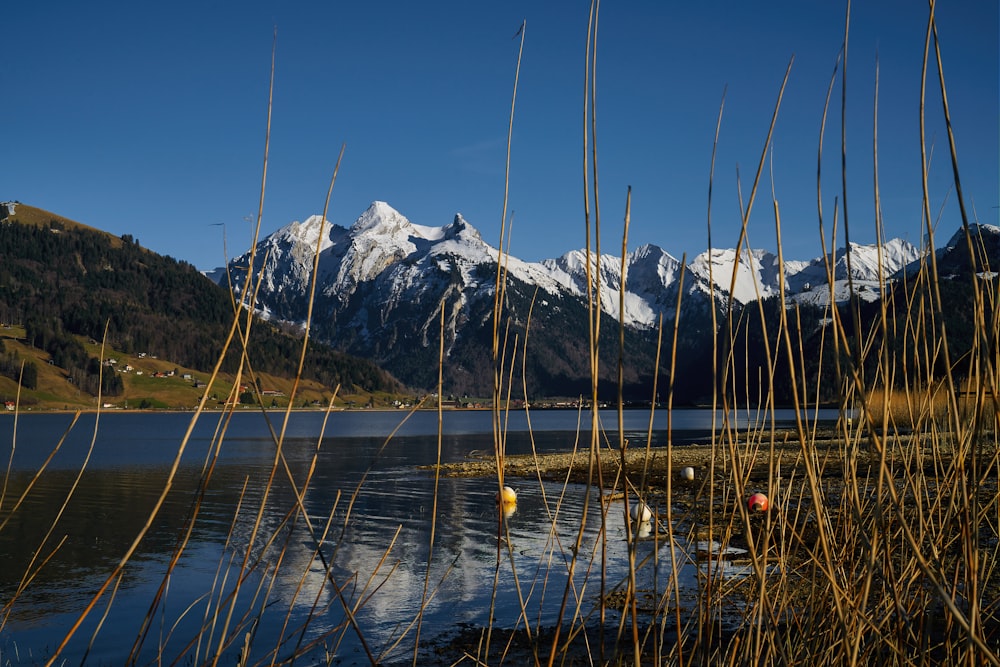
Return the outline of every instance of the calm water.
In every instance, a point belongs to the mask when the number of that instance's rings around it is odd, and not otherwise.
[[[429,540],[435,510],[434,473],[416,468],[437,458],[437,414],[415,413],[399,427],[405,413],[351,412],[331,415],[324,434],[322,414],[295,413],[284,438],[284,459],[261,515],[256,541],[250,543],[276,450],[266,420],[258,413],[239,413],[230,421],[182,558],[167,579],[167,565],[187,525],[213,445],[219,415],[202,416],[182,457],[172,489],[114,592],[99,601],[61,655],[71,663],[122,665],[132,651],[158,587],[166,580],[168,586],[138,653],[138,664],[202,661],[217,650],[224,635],[240,639],[253,630],[253,661],[262,660],[280,643],[279,657],[313,643],[312,662],[322,662],[333,651],[339,664],[368,663],[359,634],[348,626],[343,607],[357,608],[356,620],[370,652],[396,658],[412,653],[415,630],[407,628],[427,596],[420,642],[438,637],[463,624],[485,625],[496,578],[495,620],[502,628],[518,625],[522,597],[532,626],[554,623],[566,583],[567,555],[576,535],[589,489],[570,485],[555,513],[560,487],[520,479],[517,509],[506,521],[510,539],[502,539],[498,569],[496,479],[441,479],[438,484],[434,541]],[[161,492],[192,416],[188,414],[102,414],[92,450],[95,416],[81,416],[15,513],[10,510],[70,426],[71,415],[21,415],[15,437],[13,416],[0,416],[0,461],[12,460],[0,516],[0,604],[0,659],[15,665],[41,662],[58,645],[140,531]],[[446,412],[442,428],[442,459],[456,462],[477,451],[492,452],[490,414],[485,412]],[[531,413],[535,446],[543,452],[574,447],[577,415],[569,410]],[[617,583],[627,570],[622,506],[618,504],[607,514],[608,583]],[[676,411],[672,414],[675,442],[711,427],[707,411]],[[510,413],[507,452],[528,452],[531,446],[524,413]],[[582,568],[574,579],[574,596],[589,610],[599,591],[599,568],[587,575]],[[300,487],[319,445],[315,470],[303,501],[313,532],[297,514],[290,474]],[[591,494],[584,550],[599,544],[600,504]],[[633,442],[644,442],[649,412],[626,412],[625,428]],[[225,614],[195,642],[212,608],[235,609],[224,634]],[[235,604],[230,605],[242,559],[248,552],[256,566],[240,585]],[[666,413],[656,414],[654,444],[666,443]],[[660,575],[669,570],[669,549],[659,548]],[[690,596],[697,590],[693,571],[680,582]],[[340,591],[326,581],[317,543]],[[224,646],[223,663],[232,664],[240,647]],[[653,553],[654,541],[640,542],[638,557]],[[614,411],[601,414],[606,428],[615,427]],[[106,617],[88,653],[88,647],[105,613]]]

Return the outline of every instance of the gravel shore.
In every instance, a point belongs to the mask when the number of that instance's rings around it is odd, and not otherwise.
[[[860,471],[878,463],[878,456],[856,446],[845,448],[843,439],[832,432],[818,433],[803,446],[793,430],[776,431],[773,439],[749,445],[745,442],[730,443],[721,437],[714,445],[709,442],[657,447],[631,446],[626,448],[625,465],[630,481],[637,483],[637,475],[646,474],[647,486],[654,488],[665,483],[668,475],[679,481],[680,469],[689,466],[695,469],[697,479],[703,479],[714,464],[717,475],[735,464],[751,482],[767,480],[771,463],[784,475],[790,475],[804,464],[804,453],[809,453],[814,463],[820,465],[824,478],[842,474],[845,454]],[[587,483],[589,475],[589,452],[581,448],[575,452],[565,452],[506,456],[504,462],[505,477],[538,478],[549,481],[565,481]],[[467,477],[487,477],[496,475],[496,461],[491,454],[464,461],[441,465],[444,476]],[[611,479],[621,468],[622,455],[619,449],[604,445],[599,453],[602,479]]]

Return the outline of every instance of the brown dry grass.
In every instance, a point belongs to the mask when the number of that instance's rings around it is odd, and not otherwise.
[[[18,204],[14,216],[20,224],[48,228],[53,221],[67,229],[85,229],[92,232],[104,235],[108,238],[113,248],[119,248],[122,244],[122,239],[113,235],[88,225],[39,208],[23,204]]]
[[[868,408],[873,422],[877,424],[887,423],[902,429],[912,428],[924,423],[946,423],[952,408],[952,395],[942,382],[930,386],[913,390],[888,390],[884,388],[873,389],[868,395]],[[965,420],[976,410],[979,400],[974,389],[969,388],[969,381],[955,392],[954,399],[960,416]],[[983,420],[987,423],[995,421],[997,414],[988,394],[981,407]]]

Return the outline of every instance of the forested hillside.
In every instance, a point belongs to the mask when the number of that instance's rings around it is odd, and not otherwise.
[[[129,234],[119,238],[21,204],[14,215],[0,223],[0,324],[23,324],[27,343],[51,354],[54,363],[79,377],[79,387],[95,393],[100,360],[90,357],[74,335],[102,341],[106,325],[108,344],[127,353],[149,353],[190,368],[210,370],[216,363],[235,313],[228,292],[208,279],[188,263],[146,251]],[[395,381],[371,362],[343,354],[321,345],[311,344],[304,375],[331,387],[340,384],[369,391],[390,390],[396,387]],[[255,371],[288,377],[295,373],[301,349],[301,339],[260,320],[251,330],[251,358]],[[235,371],[239,362],[235,345],[224,361],[223,371]],[[113,396],[121,380],[109,373],[103,390]]]

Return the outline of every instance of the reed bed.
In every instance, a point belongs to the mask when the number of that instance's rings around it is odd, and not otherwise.
[[[399,531],[387,536],[382,555],[369,571],[344,574],[337,558],[350,542],[348,523],[368,478],[325,499],[325,513],[306,510],[323,433],[308,469],[293,471],[284,454],[285,431],[291,415],[266,412],[274,448],[271,469],[255,498],[240,496],[212,586],[175,616],[166,614],[172,570],[184,558],[233,416],[195,413],[157,504],[61,642],[43,655],[6,651],[1,664],[64,664],[63,650],[76,633],[89,632],[91,646],[116,629],[101,626],[140,543],[152,528],[196,422],[215,418],[215,437],[159,587],[124,662],[130,664],[325,664],[358,663],[690,665],[997,664],[1000,641],[1000,527],[997,314],[995,283],[974,279],[976,322],[964,379],[953,376],[936,275],[929,197],[925,191],[929,263],[922,275],[931,289],[892,296],[909,299],[901,319],[886,305],[867,339],[848,335],[858,308],[831,309],[828,331],[841,351],[836,373],[814,381],[840,387],[842,418],[836,430],[820,430],[807,417],[818,404],[816,386],[805,384],[801,340],[793,339],[793,310],[785,310],[776,331],[770,331],[768,386],[791,382],[799,421],[793,430],[774,427],[774,404],[766,398],[750,408],[763,418],[741,427],[726,417],[740,407],[733,348],[739,323],[731,317],[717,326],[730,334],[716,350],[714,406],[724,415],[703,447],[628,441],[620,424],[601,423],[597,409],[582,413],[578,448],[560,457],[507,457],[504,407],[529,391],[515,370],[530,348],[530,315],[525,339],[514,337],[504,298],[506,258],[501,237],[493,328],[494,451],[470,473],[496,478],[498,493],[516,477],[523,484],[539,481],[552,528],[544,554],[525,557],[514,550],[503,512],[496,511],[496,568],[492,582],[494,603],[501,580],[513,579],[521,615],[515,625],[488,624],[454,633],[425,624],[423,614],[455,563],[438,565],[433,522],[419,612],[384,644],[376,645],[358,616],[398,570]],[[585,228],[589,255],[601,254],[595,103],[598,11],[593,4],[588,38],[584,124]],[[0,635],[19,599],[62,546],[55,522],[29,563],[5,563],[23,570],[22,584],[0,609]],[[591,405],[598,405],[599,273],[588,274],[592,384]],[[28,485],[8,488],[6,476],[0,503],[0,532],[48,472],[43,465]],[[247,288],[243,303],[234,303],[229,345],[245,350],[255,292]],[[744,215],[737,247],[743,247],[780,102],[780,92]],[[902,368],[884,346],[888,331],[902,330],[916,365]],[[272,487],[289,485],[295,499],[273,522],[264,515]],[[538,596],[558,603],[556,622],[531,621]],[[565,497],[583,493],[583,513],[566,533]],[[199,618],[198,630],[176,651],[173,634],[183,618]],[[656,509],[647,530],[627,515],[640,501]],[[262,645],[258,631],[262,623],[282,626],[274,645]],[[926,41],[940,69],[932,2]],[[765,492],[771,507],[758,512],[746,504],[751,492]],[[309,625],[333,613],[343,621],[316,635]],[[624,571],[608,560],[618,541],[628,552]],[[844,183],[843,208],[834,213],[834,227],[849,231]],[[772,198],[772,220],[781,254],[780,205]],[[244,352],[241,373],[254,388],[253,360]],[[565,572],[565,586],[547,586],[551,567]],[[527,581],[518,577],[525,558],[537,573]],[[455,471],[440,465],[428,460],[435,479]],[[304,620],[292,611],[305,600],[311,610]],[[677,359],[674,349],[661,351],[669,369]],[[625,535],[607,529],[615,512]],[[594,508],[602,519],[596,527],[585,519]],[[358,653],[344,654],[345,639],[359,647]],[[847,67],[846,31],[839,67]],[[696,468],[694,480],[681,475],[686,465]],[[505,196],[501,230],[509,229]],[[694,596],[680,583],[695,578]],[[265,148],[261,206],[268,168]],[[947,111],[943,72],[938,86]],[[660,381],[673,399],[669,376]],[[71,487],[63,507],[75,502]]]

